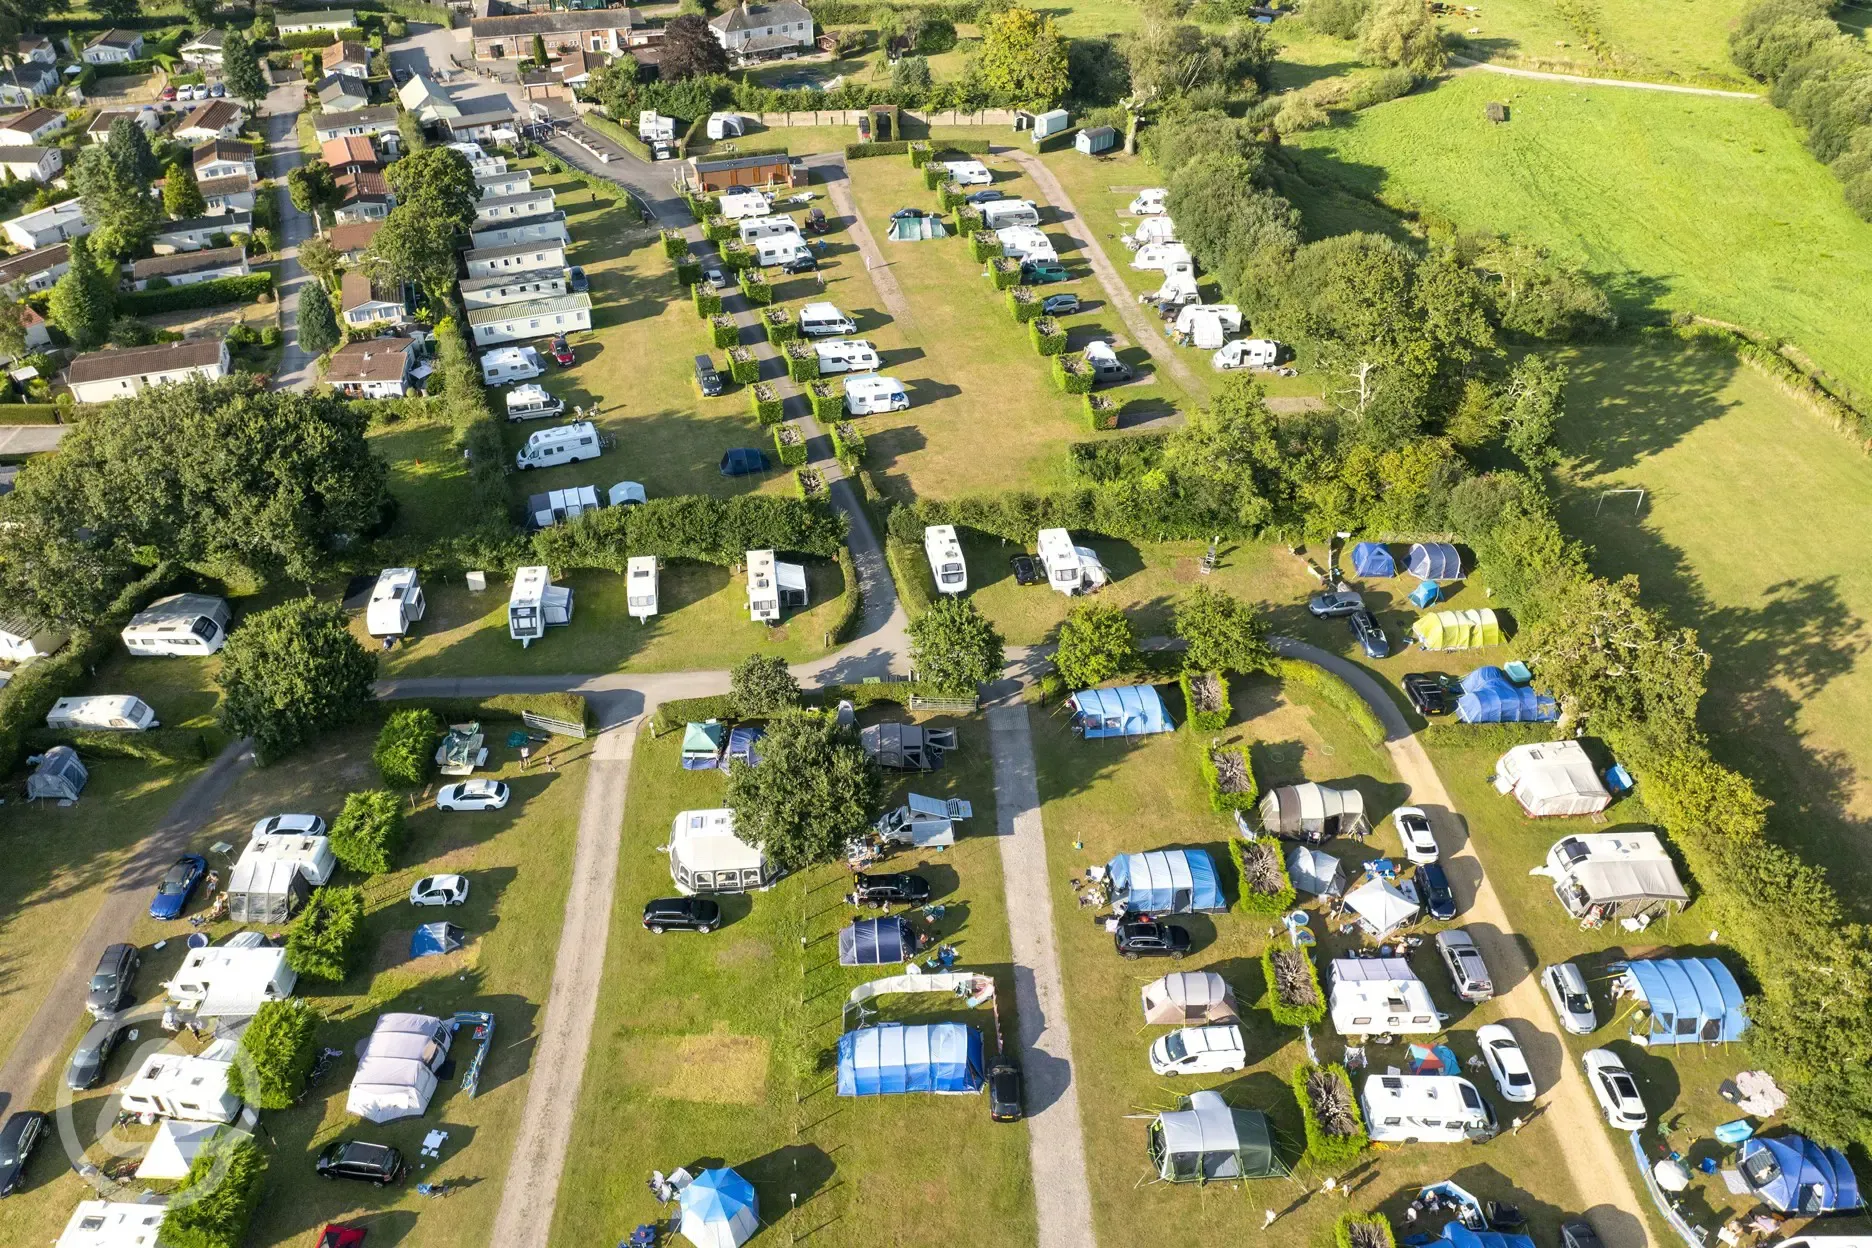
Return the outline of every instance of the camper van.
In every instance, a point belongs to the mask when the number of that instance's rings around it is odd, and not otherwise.
[[[768,238],[799,237],[799,230],[796,222],[789,216],[780,215],[746,218],[739,221],[738,232],[740,241],[745,244]]]
[[[559,415],[565,410],[565,403],[537,384],[525,384],[516,387],[507,393],[505,400],[508,422],[516,422]]]
[[[525,444],[516,454],[516,467],[521,470],[551,467],[597,458],[602,452],[596,428],[592,422],[584,421],[537,431],[529,435]],[[597,507],[595,496],[590,506]]]
[[[1179,1029],[1157,1039],[1147,1053],[1152,1072],[1159,1075],[1210,1074],[1236,1071],[1246,1068],[1246,1054],[1242,1033],[1238,1026],[1223,1024]]]
[[[757,263],[762,267],[787,264],[797,261],[812,258],[810,248],[797,233],[787,235],[762,238],[754,242]]]
[[[243,1107],[241,1098],[230,1093],[227,1086],[239,1041],[225,1037],[214,1042],[198,1057],[168,1050],[150,1055],[120,1094],[121,1108],[126,1112],[187,1122],[212,1123],[231,1123]]]
[[[1012,227],[1035,227],[1039,225],[1040,217],[1037,207],[1031,201],[1019,200],[1002,200],[979,205],[984,228],[996,230]]]
[[[923,848],[953,846],[955,839],[954,823],[972,818],[972,803],[963,799],[934,798],[911,793],[903,804],[874,821],[873,830],[886,842]]]
[[[629,613],[641,623],[659,612],[658,595],[659,583],[658,562],[655,556],[630,556],[627,561],[627,606]]]
[[[367,605],[366,616],[367,630],[372,637],[388,641],[404,636],[412,623],[422,620],[426,606],[417,571],[412,568],[389,568],[381,572]]]
[[[1031,225],[1001,227],[995,231],[1005,257],[1031,261],[1059,259],[1057,253],[1045,232]]]
[[[734,811],[726,808],[680,811],[673,820],[669,851],[671,876],[679,892],[685,895],[710,892],[736,893],[767,889],[778,876],[762,850],[739,839],[734,832]]]
[[[847,378],[844,383],[845,394],[844,405],[849,415],[859,416],[905,410],[910,406],[908,395],[902,383],[895,378],[867,374]]]
[[[544,566],[525,566],[517,569],[508,607],[510,638],[522,641],[524,646],[543,636],[547,627],[567,625],[571,622],[574,606],[572,588],[555,586],[551,582],[548,568]]]
[[[756,622],[773,623],[778,621],[785,608],[802,608],[808,605],[808,591],[804,566],[777,561],[773,550],[749,550],[746,555],[750,617]]]
[[[1336,1033],[1348,1037],[1435,1034],[1443,1029],[1445,1020],[1435,1007],[1426,986],[1417,979],[1406,958],[1388,957],[1335,958],[1330,965],[1329,1012]]]
[[[1172,242],[1177,241],[1174,222],[1167,216],[1155,216],[1142,221],[1135,230],[1122,236],[1123,245],[1129,250],[1134,251],[1148,244]]]
[[[1175,265],[1192,263],[1192,257],[1186,246],[1177,242],[1162,242],[1143,245],[1134,254],[1131,264],[1133,269],[1168,271]]]
[[[152,709],[139,698],[129,695],[97,695],[59,698],[47,716],[47,727],[56,730],[93,731],[143,731],[160,726]]]
[[[1119,358],[1110,344],[1102,341],[1091,341],[1084,347],[1083,356],[1092,371],[1094,384],[1103,384],[1124,382],[1133,379],[1133,370]]]
[[[1049,585],[1057,591],[1071,595],[1096,589],[1106,582],[1106,573],[1096,553],[1089,548],[1073,545],[1068,530],[1062,528],[1040,530],[1037,539],[1038,556],[1047,573]]]
[[[767,216],[771,211],[771,199],[767,194],[754,190],[726,192],[720,198],[720,215],[731,221],[738,221],[753,217]]]
[[[495,385],[527,380],[542,375],[544,371],[537,350],[532,347],[500,347],[483,354],[480,360],[484,385]]]
[[[540,530],[576,519],[588,511],[598,510],[601,505],[596,486],[586,485],[552,490],[530,495],[525,506],[525,519],[530,529]]]
[[[287,964],[285,948],[268,943],[260,932],[239,932],[223,945],[189,950],[175,976],[164,987],[169,999],[181,1011],[200,1017],[250,1017],[267,1001],[288,999],[296,983],[297,973]]]
[[[798,322],[801,335],[808,337],[824,337],[855,333],[857,329],[856,321],[845,314],[834,304],[827,302],[808,303],[800,310]]]
[[[144,656],[188,655],[202,656],[216,654],[225,644],[231,612],[226,601],[218,597],[194,594],[178,594],[158,599],[132,617],[121,636],[130,654]]]
[[[880,366],[881,359],[874,346],[869,341],[848,339],[828,339],[811,344],[817,356],[821,375],[828,375],[850,372],[871,372]]]
[[[1375,1073],[1367,1075],[1359,1096],[1371,1141],[1375,1143],[1450,1143],[1487,1140],[1497,1134],[1498,1126],[1492,1110],[1476,1088],[1466,1078],[1444,1075],[1396,1075]]]
[[[1129,212],[1139,216],[1151,216],[1163,214],[1167,211],[1167,188],[1144,188],[1138,192],[1129,205]]]
[[[979,160],[966,159],[938,162],[946,172],[949,180],[961,186],[989,186],[993,180],[992,172]]]
[[[926,555],[936,587],[940,593],[959,594],[967,590],[967,568],[954,525],[926,526],[924,533]]]
[[[1212,367],[1219,372],[1243,368],[1264,369],[1274,368],[1279,358],[1281,345],[1272,340],[1260,339],[1237,339],[1227,343],[1212,355]]]

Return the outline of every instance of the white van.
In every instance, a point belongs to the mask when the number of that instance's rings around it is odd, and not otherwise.
[[[573,615],[574,605],[572,588],[552,585],[548,567],[535,565],[517,568],[509,602],[509,638],[522,641],[524,647],[543,636],[547,627],[569,625]]]
[[[842,312],[836,305],[829,302],[807,303],[800,311],[798,321],[801,334],[807,337],[821,337],[855,333],[857,329],[855,320]]]
[[[849,415],[858,416],[905,410],[910,406],[908,395],[902,383],[894,378],[867,374],[848,378],[844,382],[845,395],[844,404]]]
[[[417,571],[410,567],[383,569],[366,607],[367,630],[372,637],[388,641],[405,635],[411,623],[422,620],[426,606]]]
[[[738,228],[740,241],[744,244],[767,238],[799,235],[798,225],[791,217],[782,215],[746,218],[739,221]]]
[[[979,205],[984,227],[993,230],[1016,226],[1038,226],[1040,219],[1038,209],[1031,201],[1019,200],[1002,200]]]
[[[940,593],[959,594],[967,590],[967,573],[965,560],[953,525],[926,526],[924,533],[926,555],[936,587]]]
[[[509,347],[496,348],[483,354],[480,359],[484,385],[495,385],[527,380],[542,375],[544,371],[537,350],[532,347]]]
[[[757,263],[763,267],[790,263],[811,258],[810,248],[801,236],[795,233],[783,236],[762,238],[754,241]]]
[[[527,526],[534,531],[548,528],[576,519],[588,511],[598,510],[601,504],[595,486],[587,485],[557,489],[530,495],[525,508]]]
[[[602,452],[596,428],[592,422],[584,421],[534,432],[516,455],[516,467],[522,470],[557,466],[599,457]]]
[[[226,600],[214,596],[194,594],[175,594],[156,600],[132,617],[121,636],[130,654],[144,656],[187,655],[202,656],[215,654],[225,645],[231,612]]]
[[[540,386],[533,384],[524,384],[508,392],[505,399],[507,418],[510,422],[515,422],[558,415],[565,410],[565,404]]]
[[[1149,1062],[1154,1073],[1159,1075],[1210,1074],[1243,1070],[1247,1063],[1241,1028],[1234,1025],[1213,1025],[1180,1029],[1158,1039],[1149,1049]]]
[[[992,174],[984,164],[976,159],[939,162],[947,172],[949,180],[961,186],[986,186],[991,184],[993,180]]]
[[[1212,366],[1217,372],[1246,368],[1267,369],[1275,366],[1280,356],[1280,344],[1272,340],[1258,339],[1237,339],[1227,343],[1212,355]]]
[[[160,726],[152,709],[139,698],[129,695],[96,695],[59,698],[45,719],[48,727],[57,730],[143,731]]]
[[[1141,216],[1152,216],[1161,214],[1167,211],[1167,189],[1159,187],[1141,189],[1129,204],[1129,212]]]
[[[658,613],[659,568],[656,556],[628,556],[627,563],[627,610],[640,624]]]
[[[1467,1079],[1455,1076],[1425,1076],[1368,1074],[1361,1090],[1360,1100],[1370,1139],[1375,1143],[1450,1143],[1487,1140],[1498,1132],[1497,1120],[1485,1099]]]
[[[1138,249],[1131,262],[1131,268],[1142,270],[1155,270],[1168,272],[1173,266],[1193,263],[1191,255],[1186,246],[1176,242],[1149,243]]]
[[[1005,257],[1023,260],[1058,260],[1057,253],[1050,240],[1043,231],[1033,226],[1009,226],[995,231]]]
[[[881,359],[875,347],[866,340],[829,339],[811,344],[817,356],[821,375],[851,372],[872,372],[880,366]]]
[[[735,221],[768,215],[771,210],[771,198],[759,190],[725,192],[720,198],[720,212],[725,219]]]

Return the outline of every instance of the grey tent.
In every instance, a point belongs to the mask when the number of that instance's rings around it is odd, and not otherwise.
[[[1331,789],[1312,782],[1273,788],[1262,799],[1257,810],[1263,832],[1277,836],[1317,843],[1340,836],[1358,836],[1369,830],[1362,794],[1358,789]]]
[[[74,749],[64,744],[51,748],[34,760],[38,764],[27,780],[28,799],[47,798],[58,800],[76,800],[88,781],[88,772]]]
[[[380,1123],[425,1112],[437,1086],[436,1073],[447,1059],[453,1031],[449,1023],[433,1017],[408,1013],[390,1013],[380,1016],[370,1037],[362,1044],[358,1066],[347,1098],[347,1112]]]
[[[860,734],[861,746],[881,766],[892,770],[929,772],[942,765],[943,753],[956,747],[956,733],[952,730],[930,730],[914,724],[902,723],[882,723],[863,728]]]
[[[1286,855],[1286,862],[1291,882],[1298,891],[1321,896],[1335,896],[1343,893],[1346,881],[1339,859],[1322,851],[1302,845],[1290,847]]]
[[[1183,1110],[1160,1113],[1148,1129],[1148,1152],[1161,1180],[1177,1183],[1275,1177],[1286,1173],[1274,1152],[1267,1117],[1258,1111],[1234,1109],[1217,1092],[1205,1090],[1190,1095]]]
[[[234,921],[267,924],[283,924],[309,898],[312,888],[295,861],[267,856],[245,856],[233,866],[229,876],[228,893],[229,914]]]
[[[839,933],[839,963],[844,966],[869,966],[902,963],[916,955],[916,934],[908,922],[900,918],[870,918],[857,920]]]
[[[1231,990],[1220,974],[1213,972],[1173,972],[1145,986],[1140,994],[1146,1024],[1202,1025],[1239,1022],[1239,1016]]]

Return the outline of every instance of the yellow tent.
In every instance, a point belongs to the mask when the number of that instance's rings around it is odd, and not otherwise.
[[[1412,630],[1419,645],[1431,651],[1450,651],[1501,645],[1504,640],[1499,622],[1493,609],[1481,609],[1437,611],[1423,615],[1414,624]]]

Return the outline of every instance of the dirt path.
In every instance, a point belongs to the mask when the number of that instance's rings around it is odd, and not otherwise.
[[[904,295],[867,224],[857,210],[842,163],[815,166],[825,177],[824,186],[837,213],[848,220],[851,237],[856,244],[879,296],[895,321],[907,328],[914,325],[914,318]]]
[[[1760,94],[1738,91],[1642,81],[1579,76],[1552,72],[1528,70],[1452,55],[1448,58],[1453,66],[1513,77],[1572,84],[1600,86],[1761,102],[1767,97]]]

